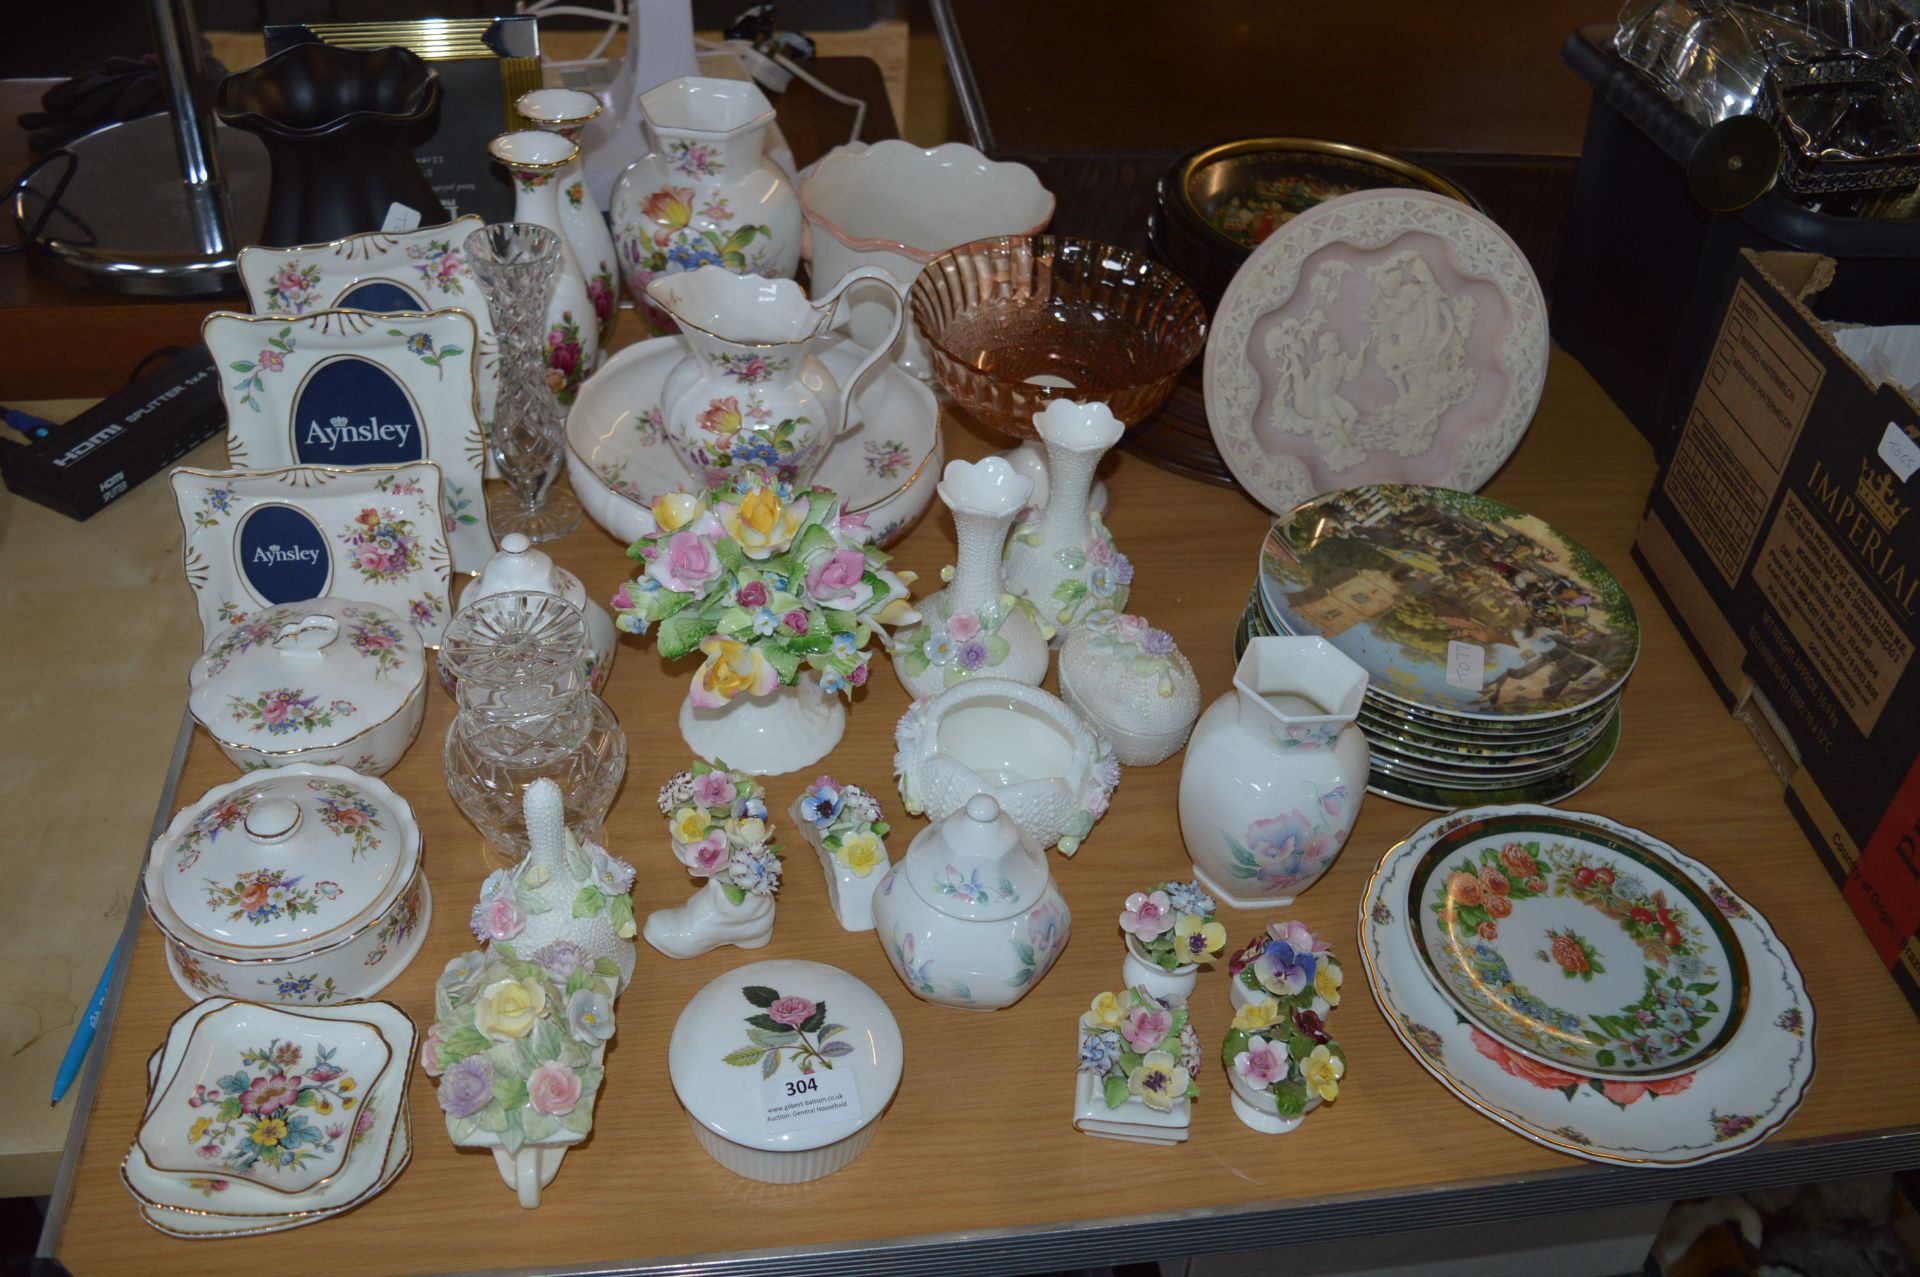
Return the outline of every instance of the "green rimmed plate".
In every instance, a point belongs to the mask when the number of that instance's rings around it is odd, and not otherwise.
[[[1590,1076],[1653,1081],[1695,1071],[1717,1056],[1740,1028],[1751,989],[1744,950],[1708,889],[1657,840],[1610,823],[1555,811],[1474,812],[1430,841],[1409,875],[1403,908],[1432,982],[1466,1018],[1509,1047],[1542,1063]]]
[[[1370,775],[1368,786],[1370,791],[1403,803],[1445,811],[1491,803],[1529,803],[1550,804],[1564,800],[1592,783],[1606,767],[1617,748],[1622,725],[1617,714],[1592,745],[1564,769],[1537,780],[1516,784],[1508,788],[1478,789],[1428,783],[1382,774]]]
[[[1368,671],[1371,695],[1471,722],[1503,723],[1558,719],[1596,705],[1617,693],[1638,660],[1639,628],[1633,605],[1616,579],[1591,553],[1535,517],[1485,497],[1417,485],[1368,485],[1319,496],[1273,522],[1260,556],[1259,599],[1279,629],[1325,638]]]

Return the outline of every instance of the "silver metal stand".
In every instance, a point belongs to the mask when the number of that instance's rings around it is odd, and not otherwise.
[[[265,148],[254,136],[220,126],[210,108],[192,0],[149,0],[149,12],[168,108],[166,113],[108,126],[69,144],[77,162],[71,184],[32,251],[55,278],[76,286],[150,296],[203,296],[240,291],[236,262],[239,244],[255,239],[264,219],[269,171]],[[24,230],[36,220],[60,174],[52,165],[16,197],[15,217]]]

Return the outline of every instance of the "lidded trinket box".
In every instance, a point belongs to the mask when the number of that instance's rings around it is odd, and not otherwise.
[[[179,813],[151,850],[142,881],[149,914],[166,938],[169,969],[183,992],[196,1001],[216,994],[287,1004],[334,1003],[373,996],[404,970],[418,949],[430,919],[431,899],[421,860],[421,839],[409,805],[383,782],[340,768],[298,763],[216,787]]]
[[[1089,614],[1082,626],[1069,631],[1060,657],[1059,680],[1062,699],[1108,739],[1119,762],[1130,767],[1161,763],[1184,747],[1200,709],[1200,688],[1191,664],[1167,632],[1152,627],[1140,616],[1102,611]]]
[[[780,960],[751,963],[719,976],[694,995],[676,1021],[667,1052],[670,1080],[701,1146],[728,1171],[759,1182],[790,1184],[820,1179],[847,1166],[867,1147],[898,1087],[903,1067],[902,1039],[896,1021],[883,1000],[864,983],[838,968],[810,961]]]
[[[1068,940],[1072,916],[1040,848],[989,794],[975,794],[956,812],[916,836],[901,862],[889,870],[872,899],[874,919],[884,949],[898,976],[917,996],[943,1005],[972,1010],[998,1010],[1015,1004],[1048,972]]]
[[[382,775],[397,763],[417,736],[424,713],[425,666],[421,636],[412,623],[380,605],[335,598],[318,598],[265,610],[221,633],[197,660],[190,673],[189,711],[233,763],[247,771],[299,762],[317,765],[339,764],[369,776]]]

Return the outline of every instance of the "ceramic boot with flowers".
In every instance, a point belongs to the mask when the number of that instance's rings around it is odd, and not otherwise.
[[[1033,419],[1047,451],[1051,491],[1046,506],[1032,520],[1015,528],[1005,548],[1006,588],[1031,603],[1058,643],[1092,611],[1124,612],[1132,577],[1132,564],[1118,552],[1100,516],[1089,509],[1089,494],[1100,459],[1120,440],[1125,428],[1103,402],[1080,404],[1058,398]]]
[[[1236,1012],[1222,1048],[1222,1060],[1230,1080],[1234,1113],[1251,1129],[1279,1135],[1295,1129],[1308,1111],[1335,1100],[1346,1069],[1346,1055],[1326,1030],[1326,1016],[1340,1001],[1341,970],[1326,943],[1302,924],[1294,921],[1275,923],[1231,959],[1230,997]]]
[[[1197,1079],[1203,1050],[1183,999],[1155,996],[1137,985],[1119,993],[1100,993],[1079,1020],[1079,1069],[1077,1075],[1074,1126],[1082,1132],[1100,1137],[1169,1146],[1187,1139],[1191,1101],[1199,1095]]]
[[[958,550],[950,586],[919,601],[922,623],[895,636],[894,667],[901,682],[915,699],[931,697],[975,675],[997,677],[1035,687],[1044,681],[1049,662],[1048,640],[1030,614],[1003,585],[1002,558],[1010,526],[1031,498],[1032,482],[996,456],[976,463],[958,460],[948,463],[936,491],[953,514]]]
[[[642,569],[613,599],[619,629],[639,635],[654,629],[661,654],[673,661],[698,650],[704,658],[678,717],[683,738],[699,756],[759,776],[809,767],[832,750],[845,730],[845,697],[868,680],[869,638],[891,642],[884,627],[918,620],[908,601],[909,574],[892,573],[861,517],[844,515],[841,497],[819,487],[797,495],[768,485],[662,495],[643,517],[648,530],[627,551]]]
[[[788,812],[803,837],[813,846],[825,872],[830,903],[843,929],[850,931],[874,931],[873,893],[890,868],[890,859],[883,839],[890,830],[878,801],[869,791],[855,785],[842,785],[831,776],[821,775],[795,800]]]
[[[549,780],[529,785],[526,815],[532,847],[526,860],[489,876],[471,923],[486,947],[451,959],[435,987],[435,1021],[422,1042],[420,1057],[425,1072],[439,1079],[438,1098],[455,1145],[492,1149],[498,1171],[524,1208],[537,1207],[568,1149],[590,1133],[607,1042],[615,1032],[614,1000],[633,970],[631,867],[566,834],[561,791]]]
[[[761,948],[772,938],[776,895],[784,875],[780,848],[774,844],[762,787],[748,775],[697,761],[664,784],[657,799],[660,811],[669,818],[671,849],[691,877],[705,880],[684,905],[650,913],[641,934],[652,947],[671,958],[693,958],[727,943],[743,949]]]
[[[1133,892],[1126,900],[1119,922],[1126,939],[1127,952],[1122,969],[1127,987],[1140,987],[1156,997],[1191,997],[1201,965],[1215,961],[1226,943],[1226,931],[1216,918],[1217,903],[1195,881],[1162,883],[1148,892]]]

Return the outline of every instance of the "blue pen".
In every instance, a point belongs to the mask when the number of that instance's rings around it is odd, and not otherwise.
[[[57,1072],[52,1091],[51,1106],[57,1106],[78,1075],[94,1040],[105,997],[111,984],[118,961],[120,946],[117,942],[102,973],[81,1021],[78,1025]]]

